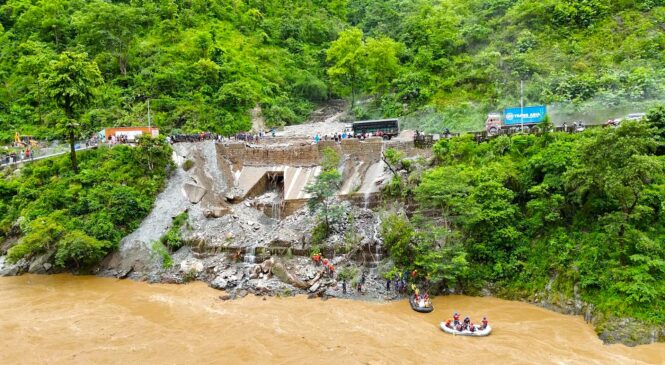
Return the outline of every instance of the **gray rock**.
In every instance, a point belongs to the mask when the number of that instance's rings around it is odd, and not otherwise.
[[[47,262],[43,264],[44,269],[47,271],[48,271],[52,268],[52,264],[51,264]]]
[[[204,267],[203,263],[199,260],[194,258],[188,258],[180,263],[180,271],[184,273],[192,273],[192,272],[197,274],[203,271]]]
[[[309,292],[316,292],[321,286],[321,281],[319,280],[313,285],[309,288]]]
[[[218,276],[218,277],[213,280],[210,285],[214,288],[216,289],[223,290],[228,286],[228,282],[225,279]]]
[[[54,253],[55,252],[51,252],[36,257],[29,265],[28,272],[34,274],[46,274],[45,264],[49,262]]]
[[[183,191],[188,200],[193,204],[199,203],[207,191],[205,188],[199,185],[187,182],[183,186]]]

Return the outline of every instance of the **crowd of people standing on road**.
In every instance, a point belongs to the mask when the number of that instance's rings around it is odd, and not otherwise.
[[[3,154],[0,160],[0,164],[8,164],[17,163],[26,160],[30,160],[34,159],[34,152],[28,147],[17,152],[15,151]]]

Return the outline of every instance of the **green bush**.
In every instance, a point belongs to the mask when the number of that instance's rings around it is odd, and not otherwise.
[[[63,238],[59,240],[56,246],[55,261],[56,265],[63,268],[76,268],[74,269],[86,268],[97,263],[102,260],[111,247],[111,242],[100,241],[90,236],[79,230],[75,230],[66,234]]]
[[[159,241],[155,241],[152,246],[152,250],[157,256],[161,260],[161,264],[162,268],[166,269],[170,269],[173,265],[173,260],[168,251],[166,247]]]
[[[28,256],[33,253],[33,249],[29,245],[25,243],[20,243],[13,246],[8,250],[7,255],[7,261],[10,263],[16,263],[21,259]]]
[[[78,153],[80,171],[77,175],[71,170],[67,155],[32,163],[29,168],[22,169],[20,176],[13,176],[0,180],[0,192],[15,192],[15,194],[0,194],[0,207],[8,207],[0,211],[0,222],[20,222],[22,234],[19,244],[10,249],[8,260],[13,263],[23,257],[46,253],[55,252],[52,263],[70,269],[80,270],[95,264],[116,247],[121,238],[136,228],[148,212],[156,195],[164,185],[167,168],[170,163],[170,147],[163,144],[151,145],[142,144],[137,147],[119,146],[112,148],[100,148]],[[151,172],[145,172],[150,164],[154,167]],[[153,149],[164,149],[160,153]],[[0,237],[7,233],[2,231]]]
[[[190,160],[186,160],[183,162],[182,169],[185,171],[189,171],[194,165],[194,161]]]
[[[339,270],[337,274],[337,280],[340,281],[345,280],[348,282],[352,282],[357,278],[358,274],[359,271],[357,267],[350,266],[346,266]]]
[[[184,242],[182,238],[181,228],[187,224],[188,214],[187,212],[184,212],[173,218],[172,225],[170,229],[160,238],[160,242],[168,248],[172,252],[177,250],[183,246]]]
[[[312,244],[315,246],[319,246],[323,244],[328,236],[329,236],[329,232],[324,221],[323,223],[323,221],[316,225],[312,232]]]

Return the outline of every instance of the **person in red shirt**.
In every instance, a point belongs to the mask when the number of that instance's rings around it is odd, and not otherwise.
[[[329,273],[331,277],[334,275],[334,267],[332,263],[331,262],[328,266]]]
[[[479,328],[480,330],[484,330],[487,326],[488,325],[488,321],[486,317],[483,317],[482,321],[482,325]]]
[[[460,316],[458,312],[454,312],[453,318],[454,320],[454,325],[456,326],[460,324]]]

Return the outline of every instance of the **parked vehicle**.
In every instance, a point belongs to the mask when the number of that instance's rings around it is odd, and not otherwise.
[[[379,136],[385,139],[390,139],[399,135],[399,119],[383,119],[381,120],[373,120],[353,122],[352,127],[354,136],[362,136],[366,135]]]
[[[488,114],[485,129],[490,135],[496,135],[503,129],[518,129],[525,132],[546,120],[547,111],[546,106],[540,106],[535,106],[508,108],[504,110],[503,114],[494,113]]]
[[[634,121],[638,121],[643,120],[646,116],[648,114],[644,113],[631,113],[626,116],[625,120]]]

